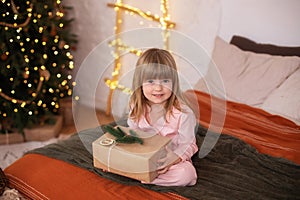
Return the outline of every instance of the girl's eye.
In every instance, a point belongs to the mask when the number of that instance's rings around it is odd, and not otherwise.
[[[160,80],[148,79],[150,80],[146,80],[144,83],[153,85],[154,84],[162,84],[167,85],[171,83],[172,83],[171,79],[164,79]]]

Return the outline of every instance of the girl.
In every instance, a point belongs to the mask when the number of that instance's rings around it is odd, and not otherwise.
[[[195,185],[197,178],[197,174],[190,158],[199,150],[196,144],[195,134],[196,118],[192,111],[185,102],[179,87],[179,81],[176,64],[174,59],[168,51],[160,49],[152,48],[144,52],[140,57],[137,62],[133,80],[133,93],[129,101],[130,111],[128,122],[129,127],[133,129],[140,129],[146,132],[155,132],[163,136],[172,138],[171,146],[167,151],[167,156],[159,160],[163,166],[158,169],[159,176],[152,182],[152,184],[167,186],[180,186]]]

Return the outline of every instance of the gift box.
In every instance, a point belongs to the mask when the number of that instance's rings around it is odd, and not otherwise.
[[[157,171],[159,167],[158,159],[163,158],[166,154],[166,147],[170,142],[170,138],[161,136],[157,134],[151,134],[140,131],[136,131],[137,135],[143,140],[143,144],[135,143],[132,144],[120,143],[115,142],[115,137],[110,134],[111,133],[106,133],[92,143],[93,153],[94,166],[110,172],[138,180],[146,182],[151,182],[158,176]],[[129,129],[125,127],[121,127],[123,131],[128,132]]]

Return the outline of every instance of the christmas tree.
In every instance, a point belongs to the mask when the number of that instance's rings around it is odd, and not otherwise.
[[[0,120],[1,124],[0,129],[2,133],[17,129],[20,133],[26,127],[38,124],[45,123],[49,116],[57,114],[59,111],[61,99],[72,95],[72,87],[75,83],[72,80],[71,71],[74,67],[73,58],[71,52],[72,45],[76,44],[76,38],[68,28],[72,20],[66,18],[66,11],[71,9],[62,5],[60,0],[2,0],[0,8]]]

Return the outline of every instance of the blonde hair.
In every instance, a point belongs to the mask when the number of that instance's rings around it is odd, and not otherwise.
[[[133,92],[130,98],[129,105],[131,109],[130,118],[137,122],[145,113],[146,106],[148,103],[148,101],[144,95],[142,89],[142,85],[145,80],[152,79],[162,79],[166,78],[172,80],[172,94],[169,98],[165,105],[166,115],[172,114],[173,107],[181,111],[180,102],[184,100],[180,90],[179,81],[176,63],[171,53],[162,49],[152,48],[147,50],[141,55],[137,61],[132,84]]]

